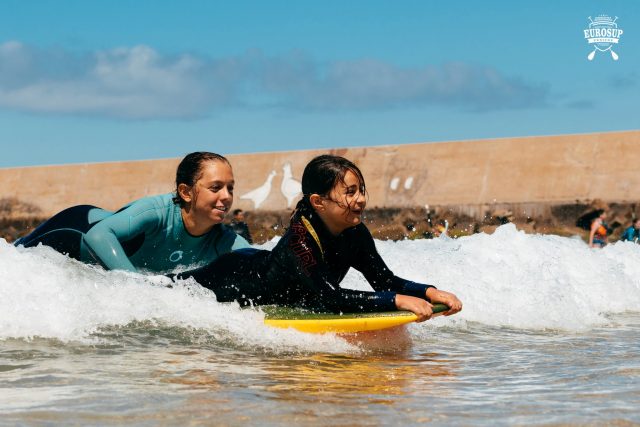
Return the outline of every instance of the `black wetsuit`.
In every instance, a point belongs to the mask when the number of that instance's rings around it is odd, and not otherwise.
[[[185,279],[192,277],[201,285],[213,291],[220,302],[237,301],[242,305],[265,305],[272,304],[305,308],[317,311],[342,312],[396,311],[395,298],[397,293],[418,297],[426,300],[426,289],[433,286],[417,283],[397,277],[388,268],[376,250],[374,241],[368,229],[362,224],[346,230],[338,236],[332,236],[318,217],[311,212],[297,213],[291,222],[290,227],[272,251],[252,249],[243,249],[224,255],[204,267],[170,276]],[[339,286],[351,266],[362,273],[376,292],[345,289]]]

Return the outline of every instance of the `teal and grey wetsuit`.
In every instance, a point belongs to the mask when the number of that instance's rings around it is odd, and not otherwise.
[[[629,241],[638,243],[640,235],[640,230],[635,228],[634,226],[629,226],[624,232],[621,238],[622,241]]]
[[[156,272],[169,272],[180,266],[202,265],[211,262],[221,255],[237,249],[251,247],[246,241],[224,225],[218,223],[209,233],[197,237],[189,234],[184,227],[180,207],[173,202],[172,193],[144,198],[131,203],[114,213],[89,205],[74,206],[59,213],[41,225],[29,235],[17,241],[15,245],[35,246],[41,243],[86,263],[98,263],[109,269],[116,269],[132,271],[142,270]]]

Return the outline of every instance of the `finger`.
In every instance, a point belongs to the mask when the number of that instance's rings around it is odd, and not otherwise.
[[[416,323],[420,323],[425,321],[428,319],[423,315],[418,315],[418,319],[417,317]]]
[[[462,307],[460,306],[455,306],[453,307],[445,313],[444,314],[445,316],[449,316],[458,313],[460,310],[461,312]]]
[[[461,301],[454,297],[450,297],[452,298],[447,298],[447,300],[445,304],[451,309],[455,309],[461,307]]]
[[[458,310],[456,310],[455,306],[450,306],[450,309],[445,312],[444,314],[445,316],[449,316],[453,314],[457,313]]]

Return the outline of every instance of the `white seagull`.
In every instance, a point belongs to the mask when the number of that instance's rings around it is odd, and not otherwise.
[[[282,193],[287,200],[287,208],[291,207],[293,201],[302,193],[301,188],[301,183],[297,180],[292,177],[291,163],[287,163],[283,166],[283,170],[284,176],[280,188]]]
[[[267,199],[271,191],[272,181],[276,175],[276,171],[272,170],[269,174],[265,182],[261,186],[254,189],[240,196],[240,199],[248,199],[253,201],[254,205],[254,209],[258,209],[263,202]]]

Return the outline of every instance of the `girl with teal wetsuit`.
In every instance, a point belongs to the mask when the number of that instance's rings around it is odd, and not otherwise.
[[[206,264],[233,250],[250,247],[247,241],[221,223],[232,205],[234,181],[231,165],[226,158],[217,154],[197,151],[186,156],[178,167],[176,177],[176,194],[167,194],[148,197],[133,202],[114,213],[89,205],[74,206],[59,213],[38,227],[30,234],[18,240],[15,244],[30,247],[43,244],[86,263],[97,263],[108,269],[135,271],[168,272],[179,267]]]

